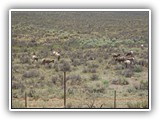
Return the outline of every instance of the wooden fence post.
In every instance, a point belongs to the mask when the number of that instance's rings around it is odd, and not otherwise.
[[[64,108],[66,108],[66,70],[64,73]]]
[[[25,90],[25,108],[27,108],[27,92]]]
[[[114,108],[116,108],[116,89],[114,92]]]

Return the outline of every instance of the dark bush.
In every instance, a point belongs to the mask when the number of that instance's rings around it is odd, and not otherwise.
[[[40,76],[40,80],[44,80],[45,78],[45,76]]]
[[[34,77],[38,77],[40,75],[39,71],[35,70],[29,70],[31,71],[26,71],[23,75],[23,77],[28,78]]]
[[[98,68],[100,66],[97,64],[89,64],[88,68]]]
[[[92,68],[88,70],[90,71],[88,72],[92,73],[96,73],[97,72],[95,68]]]
[[[60,70],[66,72],[67,71],[71,71],[71,66],[68,61],[63,61],[63,62],[60,66]]]
[[[108,64],[111,65],[116,65],[118,63],[114,60],[112,59],[110,60],[109,60]]]
[[[79,80],[77,81],[81,80],[81,76],[79,75],[72,75],[68,77],[70,78],[68,79],[73,80]]]
[[[91,83],[85,86],[85,91],[88,91],[89,93],[104,93],[105,91],[106,86],[102,83],[100,82],[94,82],[96,83]],[[98,94],[98,95],[99,95],[100,94]]]
[[[121,64],[118,64],[115,66],[115,70],[121,70],[125,68],[125,66]]]
[[[104,93],[105,89],[105,87],[96,87],[98,88],[93,88],[93,93]]]
[[[35,97],[36,93],[36,91],[32,88],[31,88],[28,93],[28,97]]]
[[[148,60],[140,60],[135,62],[138,64],[139,65],[148,67]]]
[[[89,71],[89,69],[85,67],[82,71],[84,73],[90,72]]]
[[[80,75],[72,75],[70,76],[66,79],[71,80],[71,85],[80,84],[82,79]]]
[[[38,56],[41,56],[42,58],[46,58],[49,54],[48,50],[45,49],[41,50],[38,54]]]
[[[129,83],[126,79],[122,78],[124,79],[120,79],[119,82],[120,85],[128,85]]]
[[[56,72],[58,72],[60,70],[59,65],[57,61],[55,61],[54,66],[53,66]]]
[[[26,47],[27,46],[27,42],[23,40],[19,40],[21,41],[17,42],[17,46],[22,47]]]
[[[128,69],[123,71],[122,70],[121,74],[126,77],[130,77],[129,78],[133,76],[133,74],[134,74],[132,70]]]
[[[106,52],[104,55],[104,59],[108,59],[109,57],[109,56]]]
[[[24,64],[32,62],[30,61],[30,57],[28,56],[27,56],[24,55],[20,57],[20,61],[23,65]]]
[[[20,82],[12,82],[12,89],[24,89],[25,86]]]
[[[98,61],[101,65],[103,63],[103,59],[99,58],[101,59],[98,59]]]
[[[110,66],[107,64],[105,68],[106,69],[110,69]]]
[[[128,85],[130,83],[124,78],[114,78],[111,82],[111,84],[120,85]]]
[[[99,79],[99,76],[96,74],[92,74],[90,78],[92,78],[90,79],[94,81]]]
[[[114,78],[111,80],[111,84],[113,84],[118,85],[119,83],[119,78]]]
[[[50,69],[52,68],[52,64],[51,63],[49,64],[45,64],[45,68]]]
[[[53,84],[56,84],[58,79],[59,79],[58,76],[52,76],[52,79],[51,80]]]
[[[74,67],[75,65],[75,67],[80,65],[81,63],[82,62],[78,59],[74,59],[72,60],[73,62],[72,63]]]
[[[32,40],[28,42],[28,46],[30,47],[37,46],[38,45],[36,41],[37,40]]]

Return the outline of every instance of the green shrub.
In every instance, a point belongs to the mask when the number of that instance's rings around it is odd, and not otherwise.
[[[109,85],[109,81],[108,80],[104,80],[103,82],[104,86],[108,87]]]
[[[143,70],[142,66],[138,65],[135,65],[134,68],[134,72],[142,72]]]
[[[141,80],[140,83],[140,89],[144,90],[148,90],[148,81]]]

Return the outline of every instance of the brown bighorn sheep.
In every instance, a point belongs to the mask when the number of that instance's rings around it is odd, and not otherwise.
[[[43,58],[45,59],[42,59],[42,64],[43,64],[46,65],[44,64],[54,63],[54,60],[52,58],[51,60],[47,59]]]
[[[141,49],[143,50],[144,49],[144,45],[142,43],[141,45]]]
[[[123,56],[119,57],[118,57],[114,60],[116,61],[120,62],[118,63],[124,62],[126,58]]]
[[[126,60],[130,60],[131,62],[132,63],[133,63],[135,59],[133,58],[135,57],[128,57],[130,58],[126,58]]]
[[[60,59],[60,54],[58,52],[54,51],[52,52],[54,56],[55,55],[57,58],[59,62]]]
[[[38,61],[38,57],[34,54],[36,53],[33,53],[32,58],[33,62]]]
[[[119,54],[113,53],[112,57],[115,58],[119,57],[121,55]]]
[[[131,51],[127,53],[126,56],[133,56],[133,51]]]
[[[131,61],[129,60],[125,60],[124,63],[126,66],[127,69],[128,65],[132,64],[131,63]]]

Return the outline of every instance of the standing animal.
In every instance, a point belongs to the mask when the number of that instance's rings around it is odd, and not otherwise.
[[[126,67],[127,68],[131,63],[131,61],[129,60],[125,60],[124,63]]]
[[[115,58],[119,57],[120,55],[121,54],[113,53],[112,57]]]
[[[143,50],[144,49],[144,45],[142,43],[141,45],[141,49]]]
[[[43,58],[42,60],[42,64],[43,64],[46,65],[44,64],[54,63],[54,60],[52,59],[47,59]]]
[[[134,62],[135,58],[133,57],[129,57],[127,58],[126,59],[126,60],[130,60],[132,64]]]
[[[38,61],[38,57],[34,54],[36,53],[33,53],[32,58],[32,60],[33,62]]]
[[[54,51],[52,52],[54,56],[55,55],[57,57],[58,61],[60,60],[60,56],[61,56],[58,52]]]
[[[116,61],[120,62],[118,63],[124,62],[126,58],[123,56],[119,57],[118,57],[114,60]]]
[[[131,51],[127,53],[126,56],[133,56],[133,51]]]

